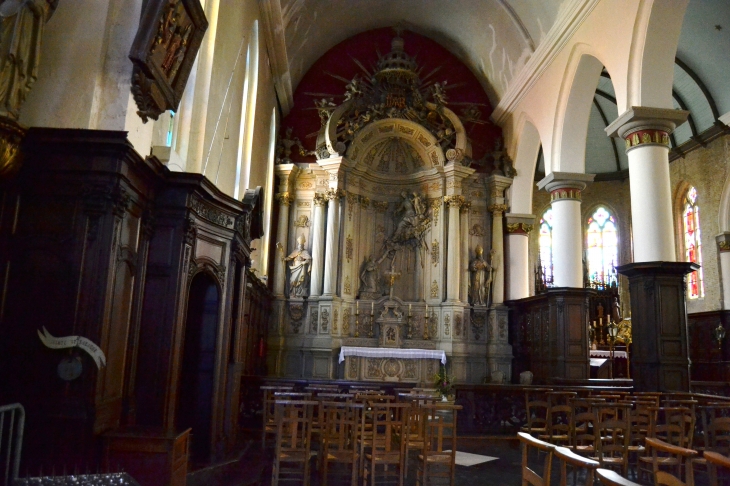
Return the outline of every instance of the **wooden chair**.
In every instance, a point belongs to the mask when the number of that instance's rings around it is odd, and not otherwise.
[[[364,404],[360,403],[325,401],[320,404],[323,416],[320,451],[319,451],[321,482],[323,486],[327,486],[330,463],[341,464],[350,469],[349,474],[351,486],[356,486],[358,477],[360,456],[362,452],[358,441],[358,437],[364,427]]]
[[[457,412],[463,408],[459,405],[437,403],[421,406],[420,408],[424,431],[424,437],[423,446],[418,457],[418,466],[416,484],[426,486],[432,484],[432,479],[437,478],[449,479],[449,485],[454,486],[455,476],[455,460],[457,436]]]
[[[707,463],[710,481],[710,486],[719,486],[720,484],[718,472],[730,473],[730,457],[711,451],[705,451],[703,456]],[[722,484],[727,484],[727,482],[723,480]]]
[[[621,403],[594,404],[597,421],[595,429],[596,439],[596,457],[602,468],[619,468],[624,476],[628,476],[629,454],[629,447],[631,443],[631,422],[630,418],[631,404]]]
[[[593,457],[596,455],[596,438],[595,429],[597,421],[597,417],[594,408],[594,404],[606,403],[601,398],[575,398],[571,400],[572,413],[571,440],[569,447],[572,451],[582,456]]]
[[[670,486],[694,486],[694,481],[692,464],[692,459],[697,456],[697,452],[693,450],[673,445],[656,438],[647,437],[646,442],[646,448],[652,460],[652,469],[655,485]],[[675,467],[676,473],[674,474],[659,469],[662,465],[666,465],[665,457],[659,454],[667,454],[674,459],[673,463]],[[681,472],[683,468],[686,472],[686,477],[684,483],[681,479]]]
[[[409,415],[408,426],[405,436],[406,440],[405,461],[404,466],[405,468],[404,475],[407,479],[408,471],[410,450],[421,451],[424,445],[425,439],[424,415],[422,407],[434,404],[441,399],[431,395],[403,394],[399,394],[399,401],[402,403],[409,403],[412,408],[408,411]]]
[[[555,446],[551,444],[535,438],[528,434],[523,432],[518,432],[518,437],[521,443],[522,449],[522,486],[550,486],[552,461]],[[529,467],[528,462],[529,451],[533,448],[539,452],[544,452],[545,456],[542,473],[541,475]]]
[[[560,486],[567,486],[567,466],[572,466],[574,480],[580,471],[585,471],[586,476],[584,481],[580,484],[591,485],[594,483],[595,471],[600,465],[597,461],[583,457],[574,453],[570,449],[563,447],[555,447],[554,452],[555,457],[560,461],[561,475]]]
[[[370,402],[371,411],[369,419],[365,417],[370,426],[370,438],[364,435],[367,431],[361,437],[361,448],[370,450],[363,453],[363,486],[367,485],[369,479],[371,486],[374,485],[378,467],[382,465],[381,474],[391,480],[397,480],[399,486],[403,486],[404,476],[405,445],[406,441],[402,439],[407,430],[408,424],[408,411],[412,405],[405,403],[380,403]]]
[[[546,433],[538,436],[540,440],[546,441],[555,445],[562,445],[569,446],[571,440],[572,412],[572,408],[569,401],[577,396],[575,392],[548,392],[548,417],[546,429]]]
[[[260,389],[263,393],[263,409],[262,434],[261,441],[263,450],[266,450],[266,443],[267,435],[275,435],[276,431],[274,417],[274,392],[290,392],[294,390],[293,386],[267,386],[261,386]]]
[[[702,439],[701,443],[696,440],[693,448],[699,452],[704,452],[709,451],[723,455],[730,455],[730,416],[727,417],[729,404],[725,403],[711,403],[706,406],[699,407],[701,422],[701,430],[696,434]],[[693,465],[706,470],[710,473],[710,468],[704,455],[693,460]]]
[[[547,433],[547,418],[549,405],[545,394],[553,390],[549,388],[538,388],[525,390],[526,417],[527,423],[520,430],[534,436]]]
[[[608,486],[642,486],[639,484],[624,478],[614,471],[600,468],[596,470],[596,474],[601,484]]]
[[[649,407],[650,414],[650,424],[647,438],[653,438],[669,444],[680,447],[687,443],[686,436],[693,433],[695,416],[690,409],[683,407]],[[638,472],[640,478],[653,475],[653,459],[649,455],[639,456]],[[677,458],[672,456],[661,456],[657,459],[660,467],[675,467],[679,465]]]
[[[277,486],[280,481],[301,481],[305,486],[309,484],[310,474],[311,428],[314,407],[317,402],[305,400],[275,400],[276,441],[274,459],[272,471],[272,486]]]

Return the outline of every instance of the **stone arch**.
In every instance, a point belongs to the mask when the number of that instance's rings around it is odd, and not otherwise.
[[[679,0],[671,2],[671,6],[664,2],[646,0],[641,2],[634,27],[632,45],[629,58],[627,106],[619,106],[619,114],[633,106],[640,106],[673,109],[672,90],[675,58],[684,16],[689,0]]]
[[[552,151],[549,167],[546,159],[546,174],[552,172],[564,172],[585,173],[585,163],[586,141],[591,106],[604,64],[594,54],[589,44],[574,44],[565,72],[555,115]]]
[[[447,160],[437,140],[427,129],[417,123],[402,119],[384,119],[372,123],[360,131],[355,138],[347,151],[347,156],[352,162],[366,170],[371,167],[372,161],[367,160],[372,149],[377,145],[388,139],[397,139],[403,141],[416,151],[423,162],[426,169],[442,167]]]
[[[532,212],[532,199],[535,168],[541,143],[540,133],[527,115],[523,113],[518,124],[518,136],[515,141],[513,151],[514,155],[514,163],[517,173],[508,194],[511,212],[528,214]]]

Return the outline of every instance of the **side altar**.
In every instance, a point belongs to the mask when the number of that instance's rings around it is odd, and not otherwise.
[[[462,120],[452,109],[444,89],[446,82],[421,83],[417,62],[406,53],[402,37],[393,38],[391,53],[380,57],[371,76],[354,78],[345,88],[344,100],[338,105],[324,98],[315,103],[322,123],[316,141],[316,163],[293,163],[292,147],[304,152],[300,141],[287,130],[278,145],[276,166],[278,217],[273,278],[274,307],[268,337],[267,368],[271,375],[295,378],[381,380],[428,383],[438,370],[439,360],[423,358],[407,359],[400,354],[416,349],[442,352],[448,356],[449,373],[460,383],[480,383],[500,377],[510,381],[512,361],[504,299],[504,192],[511,184],[515,172],[500,145],[478,162],[473,159],[467,124],[478,121],[478,109]],[[339,363],[342,347],[390,349],[388,357],[351,356]]]

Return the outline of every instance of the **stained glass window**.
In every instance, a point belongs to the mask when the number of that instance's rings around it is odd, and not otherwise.
[[[539,234],[539,253],[540,263],[546,284],[552,282],[553,278],[552,251],[552,235],[553,213],[551,208],[548,208],[543,214],[542,218],[540,219]]]
[[[605,207],[599,206],[587,220],[586,247],[587,270],[591,285],[599,287],[617,285],[616,267],[618,263],[618,238],[615,218]]]
[[[684,201],[683,216],[685,257],[685,261],[692,262],[702,265],[699,207],[697,203],[698,196],[697,191],[694,187],[690,187],[687,191]],[[700,270],[689,273],[687,289],[689,299],[703,298],[704,294],[702,267]]]

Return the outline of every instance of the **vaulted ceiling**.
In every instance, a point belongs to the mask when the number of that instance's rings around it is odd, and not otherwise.
[[[280,70],[286,70],[286,81],[294,91],[304,75],[323,54],[342,41],[364,31],[399,24],[408,29],[431,38],[450,50],[468,66],[480,81],[492,104],[496,106],[513,77],[517,74],[552,28],[559,29],[562,9],[572,8],[574,0],[261,0],[265,10],[276,4],[268,21],[285,47],[285,59],[280,59]],[[673,159],[725,131],[730,120],[730,83],[726,74],[730,71],[730,8],[726,0],[690,0],[685,17],[677,54],[674,85],[676,107],[690,110],[692,114],[689,121],[677,129],[673,138]],[[623,149],[606,137],[603,128],[618,116],[611,81],[605,74],[599,83],[591,111],[586,152],[586,172],[625,175],[626,159]]]

